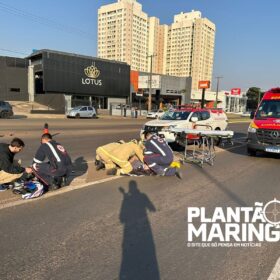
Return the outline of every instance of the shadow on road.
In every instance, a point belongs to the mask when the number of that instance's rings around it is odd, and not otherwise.
[[[86,160],[85,160],[83,156],[79,156],[81,157],[76,158],[73,163],[73,172],[70,177],[68,183],[69,184],[77,177],[79,177],[86,173],[88,169],[88,164]]]
[[[14,116],[10,117],[10,119],[24,119],[28,117],[25,115],[12,115]]]
[[[156,255],[156,251],[152,231],[148,217],[147,211],[154,212],[157,210],[146,194],[140,192],[135,181],[133,180],[129,182],[129,189],[127,193],[121,186],[119,190],[123,195],[123,200],[120,212],[120,221],[124,226],[122,248],[122,259],[119,276],[120,280],[129,279],[138,280],[136,279],[155,280],[159,280],[160,278],[159,270]]]
[[[247,142],[247,133],[239,132],[235,132],[234,136],[231,143],[226,140],[221,141],[220,145],[218,147],[231,153],[237,154],[243,156],[247,156],[246,144]]]
[[[219,189],[223,192],[233,201],[239,206],[242,207],[248,207],[247,203],[239,196],[235,193],[226,187],[225,188],[224,183],[219,181],[205,169],[202,169],[199,167],[196,168],[200,168],[201,174],[202,175],[206,178],[210,180],[211,184],[212,183]]]

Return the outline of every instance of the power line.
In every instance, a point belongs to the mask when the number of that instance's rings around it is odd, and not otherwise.
[[[22,51],[12,50],[8,49],[0,48],[0,52],[1,51],[12,53],[20,54],[25,55],[30,55],[28,53],[20,52]]]
[[[31,13],[22,10],[11,6],[4,3],[0,1],[0,10],[7,12],[13,15],[22,17],[37,23],[40,24],[53,28],[57,29],[61,31],[76,35],[81,36],[90,40],[94,40],[93,35],[89,33],[83,31],[75,27],[69,26],[62,24],[50,19],[35,15]]]
[[[38,23],[47,25],[47,26],[56,28],[65,31],[73,33],[74,32],[79,34],[80,35],[92,36],[92,34],[87,33],[74,27],[66,26],[68,25],[61,24],[55,21],[51,20],[47,18],[41,17],[25,11],[19,9],[3,3],[4,2],[0,2],[0,9],[4,10],[14,15],[16,15],[27,18],[28,19],[34,21]]]

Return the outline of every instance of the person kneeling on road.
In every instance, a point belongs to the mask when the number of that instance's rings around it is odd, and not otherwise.
[[[39,180],[50,190],[54,190],[66,185],[66,181],[70,174],[72,170],[72,162],[70,157],[64,147],[52,139],[51,133],[44,133],[41,138],[41,145],[37,151],[33,160],[32,168],[34,173]],[[44,162],[47,158],[48,162]]]
[[[98,171],[102,169],[107,169],[105,170],[113,169],[117,167],[115,163],[112,160],[110,156],[111,152],[111,151],[120,146],[120,145],[126,143],[122,140],[120,140],[117,142],[109,143],[109,144],[102,146],[98,147],[96,150],[96,158],[95,163],[96,167],[96,171]]]
[[[18,138],[14,138],[11,142],[10,144],[1,143],[0,146],[0,184],[1,190],[4,190],[8,188],[7,184],[11,183],[17,180],[24,180],[30,175],[28,174],[32,174],[32,169],[28,167],[24,168],[25,167],[21,167],[19,163],[14,162],[14,158],[15,154],[19,153],[23,149],[25,145],[23,141],[22,140]],[[5,184],[4,186],[1,184]]]
[[[156,175],[165,176],[176,176],[182,180],[182,175],[178,168],[170,167],[170,165],[173,161],[173,151],[169,146],[165,139],[162,138],[157,135],[150,132],[144,132],[145,144],[144,157],[144,161],[148,166]]]
[[[122,144],[112,150],[111,151],[109,157],[115,165],[119,167],[118,169],[114,168],[110,170],[108,170],[107,174],[110,175],[126,175],[133,171],[133,167],[130,161],[129,160],[134,156],[136,156],[143,164],[143,149],[138,145],[136,140],[135,140],[130,141],[130,142]]]

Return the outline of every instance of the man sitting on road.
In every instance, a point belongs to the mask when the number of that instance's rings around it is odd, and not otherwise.
[[[32,169],[28,167],[25,168],[20,166],[20,164],[14,162],[14,158],[15,154],[19,153],[23,149],[25,145],[23,141],[22,140],[18,138],[14,138],[11,142],[10,144],[1,143],[0,146],[0,184],[6,184],[13,182],[16,180],[20,179],[24,179],[28,176],[26,175],[32,173]],[[1,189],[3,190],[9,188],[1,185]]]
[[[64,147],[52,139],[51,133],[44,133],[41,138],[41,145],[37,151],[33,160],[33,166],[32,164],[33,171],[36,176],[49,190],[53,190],[57,189],[66,184],[66,180],[69,176],[72,170],[72,162],[70,157]],[[44,162],[47,158],[48,162]]]
[[[162,138],[157,135],[150,132],[144,132],[145,144],[144,157],[144,161],[148,166],[156,175],[165,176],[176,176],[182,180],[182,176],[178,168],[170,167],[174,157],[172,149],[169,146],[165,139]]]

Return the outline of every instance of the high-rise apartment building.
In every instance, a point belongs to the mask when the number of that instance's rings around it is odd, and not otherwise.
[[[131,69],[145,72],[150,71],[151,61],[150,56],[154,54],[152,72],[154,73],[171,75],[181,77],[192,76],[192,89],[198,89],[198,80],[211,80],[213,67],[215,35],[215,24],[210,21],[206,18],[202,18],[200,11],[193,11],[189,13],[181,13],[174,16],[174,21],[170,26],[166,25],[160,25],[159,19],[155,17],[150,17],[142,11],[142,5],[135,0],[118,0],[118,2],[100,7],[98,11],[98,57],[126,62],[131,65]]]
[[[192,88],[197,89],[199,80],[212,80],[212,75],[214,54],[215,34],[215,26],[212,22],[205,18],[201,18],[201,13],[198,11],[193,11],[189,13],[183,13],[174,16],[174,21],[169,28],[168,32],[167,45],[166,70],[166,74],[182,77],[183,76],[192,76]]]
[[[148,15],[142,11],[142,5],[134,0],[118,0],[118,2],[100,7],[98,11],[98,57],[125,62],[131,65],[131,68],[140,71],[147,71],[147,57],[148,49],[147,51],[148,33]]]
[[[165,72],[165,61],[167,49],[167,44],[168,26],[166,25],[160,25],[160,22],[158,18],[154,17],[150,17],[149,19],[148,32],[148,71],[150,71],[151,67],[151,60],[150,56],[153,56],[152,61],[152,71],[153,73],[162,74]]]

